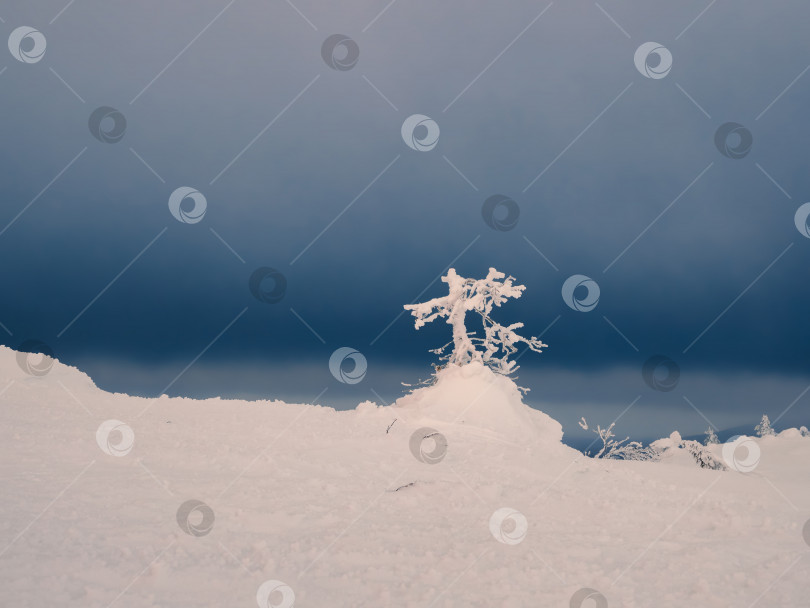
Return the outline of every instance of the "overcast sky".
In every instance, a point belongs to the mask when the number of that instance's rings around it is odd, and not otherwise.
[[[82,0],[22,0],[0,6],[0,29],[7,38],[27,25],[48,42],[43,55],[30,34],[0,58],[1,151],[0,315],[2,343],[16,348],[27,339],[42,340],[64,362],[78,366],[105,389],[148,395],[279,397],[347,408],[361,399],[395,400],[406,383],[429,375],[432,349],[450,339],[444,324],[416,331],[401,305],[443,294],[439,277],[451,264],[464,276],[483,276],[492,265],[528,286],[523,297],[498,311],[501,321],[519,321],[550,345],[545,353],[522,356],[519,383],[532,389],[528,400],[564,421],[567,434],[580,414],[607,423],[633,404],[617,427],[648,436],[757,422],[763,411],[785,424],[810,424],[810,323],[810,241],[795,225],[795,213],[809,198],[810,39],[806,35],[810,6],[800,0],[771,2],[641,1],[489,3],[367,0],[346,2],[223,0],[117,2]],[[344,345],[362,352],[369,372],[358,385],[341,384],[329,373],[329,356]],[[599,303],[589,312],[575,311],[562,299],[563,282],[579,273],[600,286]],[[428,151],[410,148],[400,130],[413,114],[425,115],[439,127],[438,143]],[[170,212],[169,196],[184,186],[205,197],[205,214],[197,223],[182,223]],[[644,382],[643,364],[655,354],[670,358],[681,373],[668,392]],[[253,297],[249,279],[258,268],[274,268],[287,280],[268,303]],[[493,194],[514,200],[520,216],[503,218],[504,204],[488,224],[481,211]],[[335,33],[348,40],[332,54],[322,46]],[[107,118],[91,132],[91,115],[101,106]],[[637,49],[649,41],[653,55],[634,62]]]

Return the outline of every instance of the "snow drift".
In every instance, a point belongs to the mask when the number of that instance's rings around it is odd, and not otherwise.
[[[387,408],[368,401],[353,411],[271,401],[148,399],[101,391],[80,371],[57,362],[41,377],[24,372],[12,350],[0,347],[0,475],[4,489],[0,522],[0,605],[53,605],[96,608],[168,608],[193,605],[250,606],[434,606],[569,606],[588,596],[581,606],[638,607],[804,606],[810,563],[810,439],[794,432],[753,441],[761,455],[751,473],[704,470],[678,456],[658,462],[592,461],[562,444],[560,424],[523,404],[514,383],[481,365],[444,368],[434,385],[417,390]],[[442,458],[422,459],[410,446],[429,427],[441,435]]]
[[[510,378],[496,373],[481,362],[475,361],[464,366],[448,365],[437,373],[436,384],[420,388],[396,401],[391,409],[398,417],[415,424],[426,424],[444,428],[463,426],[472,432],[518,443],[539,444],[549,450],[558,450],[561,445],[563,434],[561,425],[549,416],[524,404],[518,387]]]

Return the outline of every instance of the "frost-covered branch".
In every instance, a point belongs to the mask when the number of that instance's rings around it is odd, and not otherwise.
[[[713,470],[727,470],[727,466],[713,456],[711,452],[697,441],[693,440],[682,440],[680,446],[688,451],[695,461],[701,468],[705,468]]]
[[[658,460],[659,456],[658,452],[652,447],[644,447],[639,441],[632,441],[628,443],[629,437],[619,440],[615,439],[615,434],[612,432],[616,422],[610,424],[609,428],[604,429],[599,425],[594,429],[589,429],[588,424],[584,417],[579,420],[579,426],[585,430],[592,430],[602,442],[602,446],[598,452],[592,457],[596,459],[612,459],[646,461],[653,460]],[[589,451],[586,455],[590,455]]]

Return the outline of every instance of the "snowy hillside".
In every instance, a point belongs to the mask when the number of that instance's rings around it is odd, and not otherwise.
[[[751,456],[759,456],[750,472],[701,470],[684,451],[672,446],[660,462],[593,461],[561,443],[562,429],[556,421],[524,405],[514,384],[480,364],[445,368],[434,386],[422,388],[387,408],[367,401],[348,413],[306,404],[170,398],[146,399],[99,391],[85,374],[57,362],[41,377],[24,372],[14,351],[0,347],[0,460],[3,494],[0,524],[0,604],[6,606],[147,607],[214,606],[325,606],[648,607],[807,606],[810,567],[810,440],[793,433],[751,442]]]

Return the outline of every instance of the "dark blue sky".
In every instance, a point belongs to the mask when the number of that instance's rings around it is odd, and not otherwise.
[[[44,56],[27,64],[8,52],[0,62],[2,144],[0,230],[2,342],[14,348],[32,337],[46,342],[60,360],[84,369],[104,389],[142,394],[225,395],[306,400],[343,407],[378,394],[388,402],[431,368],[429,349],[450,339],[446,326],[415,330],[401,305],[442,294],[438,276],[452,263],[462,275],[483,276],[492,265],[528,286],[523,298],[499,311],[502,321],[519,320],[551,346],[544,354],[521,357],[520,383],[533,389],[528,400],[564,421],[566,432],[583,412],[607,422],[642,396],[620,427],[655,437],[677,427],[693,433],[710,423],[722,428],[780,414],[796,399],[781,423],[810,423],[810,327],[809,240],[794,225],[796,209],[809,200],[810,44],[805,31],[810,9],[805,1],[718,3],[699,1],[509,2],[471,7],[466,2],[260,2],[255,0],[103,2],[44,0],[3,2],[0,29],[7,38],[22,25],[37,29],[48,42]],[[342,345],[357,348],[368,359],[369,373],[359,385],[341,385],[328,372],[329,355]],[[404,120],[414,114],[427,115],[441,128],[437,145],[427,152],[410,149],[400,135]],[[562,301],[562,284],[577,273],[599,284],[600,302],[591,312],[576,312]],[[169,212],[169,196],[180,187],[196,188],[208,202],[201,222],[184,225]],[[652,390],[641,377],[644,361],[661,353],[679,365],[679,384],[670,392]],[[663,78],[647,78],[633,64],[637,48],[652,40],[670,51],[673,65]],[[283,299],[262,303],[251,294],[249,278],[260,267],[275,268],[287,279]],[[356,42],[360,57],[350,69],[333,69],[322,58],[322,43],[337,32]],[[520,211],[515,227],[497,231],[481,217],[484,201],[495,194],[513,199]],[[123,138],[107,144],[91,135],[88,119],[102,105],[120,111],[101,125],[108,133],[114,118],[127,120]],[[717,129],[731,121],[741,126],[725,140],[732,149],[750,133],[750,151],[724,156],[714,142]],[[20,52],[33,53],[29,37]]]

